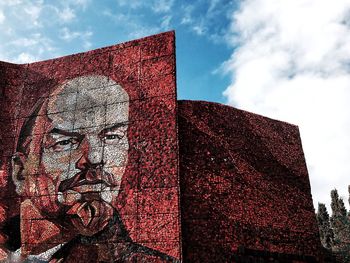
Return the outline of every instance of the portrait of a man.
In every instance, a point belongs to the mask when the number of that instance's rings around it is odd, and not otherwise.
[[[20,246],[10,253],[7,261],[22,262],[179,262],[175,258],[159,251],[133,241],[124,225],[117,208],[118,198],[128,161],[129,143],[128,135],[130,98],[123,87],[110,78],[102,75],[87,75],[70,79],[57,86],[48,97],[43,98],[38,101],[21,127],[12,159],[12,179],[18,195],[21,199],[20,208]]]

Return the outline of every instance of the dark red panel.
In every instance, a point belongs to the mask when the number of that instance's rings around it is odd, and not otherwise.
[[[279,260],[283,262],[321,262],[319,236],[313,208],[309,181],[297,127],[257,115],[214,103],[185,101],[176,103],[175,48],[174,31],[113,46],[55,59],[23,65],[0,62],[0,116],[3,126],[0,130],[0,260],[14,261],[17,254],[32,261],[81,262],[180,262],[184,251],[183,262],[245,262],[249,260]]]
[[[302,262],[317,261],[319,256],[320,244],[308,177],[298,130],[296,126],[270,119],[223,105],[206,102],[180,101],[179,106],[180,169],[182,228],[184,258],[185,262],[239,262],[260,253],[262,260],[264,251],[272,256],[298,259]],[[311,258],[302,260],[302,256]]]

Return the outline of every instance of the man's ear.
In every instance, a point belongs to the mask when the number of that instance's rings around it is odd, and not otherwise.
[[[24,180],[23,172],[25,161],[26,161],[26,157],[23,153],[19,152],[16,152],[12,157],[11,163],[12,165],[12,179],[16,187],[16,191],[20,196],[22,193],[23,186]]]

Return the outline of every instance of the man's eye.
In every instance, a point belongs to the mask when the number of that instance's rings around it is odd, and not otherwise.
[[[121,139],[122,137],[116,134],[108,134],[104,136],[105,141],[106,140],[110,140]]]
[[[75,139],[73,138],[69,138],[71,139],[62,140],[57,142],[56,145],[65,146],[71,144],[73,145],[79,142]]]
[[[72,143],[71,139],[67,140],[59,141],[57,144],[62,146],[67,145],[71,143]]]
[[[55,151],[62,151],[76,148],[79,142],[79,140],[74,138],[68,138],[70,139],[66,139],[59,141],[58,141],[53,145],[50,148]]]
[[[108,144],[120,143],[122,139],[126,136],[127,130],[127,126],[120,126],[122,127],[113,128],[112,130],[112,128],[108,130],[103,132],[101,135],[101,140]]]

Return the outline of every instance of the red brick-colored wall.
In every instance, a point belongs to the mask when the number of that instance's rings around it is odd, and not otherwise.
[[[83,53],[45,61],[21,65],[0,62],[0,118],[2,125],[0,133],[0,261],[31,260],[74,262],[216,262],[244,262],[248,260],[278,260],[282,262],[319,262],[320,244],[307,171],[298,130],[296,126],[215,103],[187,101],[176,102],[175,59],[175,37],[173,31],[142,39]]]
[[[15,260],[17,249],[21,248],[22,257],[42,257],[46,253],[52,258],[64,258],[69,262],[127,261],[150,262],[177,261],[181,259],[179,203],[178,154],[175,73],[175,40],[174,31],[96,50],[45,61],[21,65],[0,63],[1,120],[0,143],[1,166],[0,171],[0,259]],[[62,244],[67,244],[55,253],[46,251]],[[75,182],[61,183],[68,178],[73,178]],[[12,177],[17,177],[17,188]]]
[[[319,256],[320,244],[317,225],[313,207],[309,180],[301,144],[298,128],[292,125],[219,104],[199,101],[178,101],[178,114],[180,155],[182,235],[184,258],[186,262],[234,262],[258,255],[266,260],[270,257],[299,260],[303,262],[316,262]],[[305,261],[301,260],[302,256],[310,256]]]

